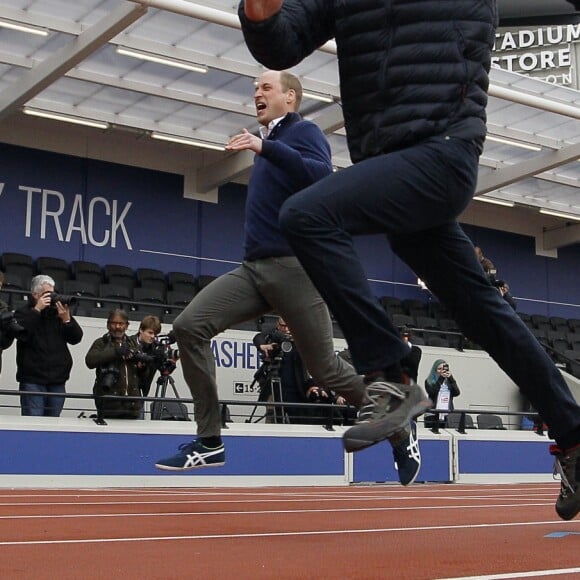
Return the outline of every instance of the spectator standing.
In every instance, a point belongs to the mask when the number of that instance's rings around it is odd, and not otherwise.
[[[421,278],[445,306],[466,336],[487,350],[547,421],[557,444],[551,450],[563,479],[555,510],[564,519],[574,518],[580,510],[580,409],[557,368],[528,329],[489,282],[475,256],[472,244],[456,220],[473,199],[486,130],[486,105],[497,12],[496,0],[425,1],[379,0],[373,2],[309,0],[241,0],[238,12],[249,51],[265,66],[280,69],[294,66],[330,39],[336,40],[345,128],[353,165],[313,184],[287,200],[280,211],[280,226],[300,261],[337,320],[345,336],[357,371],[368,378],[367,394],[375,404],[372,414],[344,433],[345,450],[356,451],[389,437],[414,417],[426,411],[429,405],[420,387],[401,385],[400,360],[407,350],[394,326],[376,299],[355,250],[353,236],[385,233],[394,252]]]
[[[512,294],[511,295],[509,284],[503,280],[497,280],[495,284],[500,294],[503,298],[511,307],[515,311],[517,307],[516,301]]]
[[[28,393],[20,395],[22,416],[46,416],[57,417],[61,414],[65,400],[64,396],[66,383],[70,377],[73,361],[68,345],[79,344],[84,333],[78,323],[71,314],[69,306],[54,298],[55,281],[48,275],[38,275],[31,279],[31,295],[27,305],[15,311],[15,320],[27,331],[17,337],[17,379],[20,391]]]
[[[425,381],[425,387],[428,395],[432,401],[435,408],[441,412],[433,414],[430,413],[425,415],[425,426],[429,428],[436,428],[445,426],[448,413],[454,410],[453,399],[460,395],[460,390],[455,379],[451,373],[449,365],[444,359],[438,359],[433,364],[429,375]]]

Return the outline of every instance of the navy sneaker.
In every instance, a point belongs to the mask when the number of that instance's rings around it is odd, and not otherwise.
[[[404,486],[410,485],[415,481],[421,466],[421,457],[417,435],[417,425],[415,421],[410,422],[410,429],[406,429],[400,432],[400,436],[398,442],[394,436],[389,439],[393,447],[392,449],[395,466],[398,472],[400,483]]]
[[[209,467],[217,467],[225,465],[225,450],[223,444],[216,448],[210,448],[206,447],[198,440],[193,441],[179,446],[179,452],[174,456],[160,460],[155,465],[155,467],[162,470],[175,471],[181,471]]]
[[[550,453],[555,457],[554,474],[559,475],[561,482],[561,488],[559,496],[556,503],[556,511],[561,518],[565,520],[572,520],[580,511],[580,444],[569,450],[564,451],[553,444],[550,448]]]

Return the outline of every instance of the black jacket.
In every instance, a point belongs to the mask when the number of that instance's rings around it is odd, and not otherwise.
[[[16,378],[18,382],[32,383],[44,385],[65,383],[69,379],[73,361],[68,345],[74,345],[80,343],[83,336],[83,332],[77,321],[71,316],[70,322],[66,324],[61,321],[55,308],[48,307],[39,312],[34,307],[35,301],[30,299],[29,304],[15,311],[15,320],[26,329],[27,335],[17,339],[17,373]]]
[[[95,340],[86,355],[85,362],[89,369],[96,369],[96,378],[93,389],[97,409],[104,418],[116,418],[135,419],[139,418],[143,405],[143,401],[137,401],[117,399],[99,399],[103,395],[140,397],[138,368],[135,363],[125,360],[117,352],[116,348],[119,344],[112,341],[109,332],[102,337]],[[137,342],[133,337],[125,336],[122,342],[132,351],[137,350]],[[113,379],[111,386],[105,386],[104,377],[109,369],[114,369]]]
[[[276,70],[291,68],[327,41],[335,38],[338,50],[341,96],[350,152],[353,162],[408,147],[434,136],[447,135],[476,141],[481,146],[485,133],[488,78],[497,17],[495,0],[307,0],[285,0],[280,12],[263,22],[253,23],[245,17],[242,0],[239,13],[246,42],[253,56],[263,65]]]

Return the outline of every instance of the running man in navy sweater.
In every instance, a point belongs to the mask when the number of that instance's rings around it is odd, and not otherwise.
[[[244,261],[241,266],[215,280],[200,292],[174,322],[174,328],[181,355],[184,376],[192,394],[198,439],[181,447],[176,455],[156,462],[157,468],[177,471],[225,464],[225,451],[221,436],[221,418],[215,374],[215,364],[210,344],[212,338],[231,326],[260,316],[274,310],[287,322],[300,355],[316,384],[330,388],[358,409],[367,403],[362,376],[335,354],[332,338],[332,326],[328,309],[302,268],[278,226],[279,209],[290,196],[332,173],[330,145],[322,132],[314,123],[302,119],[297,112],[302,98],[302,88],[298,78],[288,72],[266,71],[257,81],[254,96],[257,118],[261,126],[261,138],[244,130],[230,140],[227,149],[231,151],[252,150],[256,155],[246,200]],[[410,453],[401,459],[398,453],[398,471],[401,482],[406,485],[414,481],[420,466],[420,457]],[[406,427],[389,440],[403,450],[410,448],[409,431]]]

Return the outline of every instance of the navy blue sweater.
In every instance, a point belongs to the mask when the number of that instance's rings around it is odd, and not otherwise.
[[[330,174],[332,170],[330,146],[322,131],[312,122],[304,120],[296,113],[288,113],[276,126],[262,145],[262,154],[256,155],[252,173],[248,186],[245,214],[245,252],[244,259],[250,261],[262,258],[294,255],[292,250],[279,230],[278,217],[280,208],[288,197]]]

